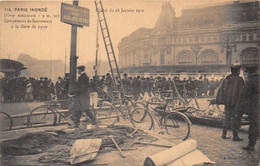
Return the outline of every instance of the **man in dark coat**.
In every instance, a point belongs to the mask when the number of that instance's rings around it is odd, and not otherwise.
[[[124,78],[122,79],[122,83],[124,87],[125,93],[128,94],[129,94],[130,88],[130,80],[127,76],[127,73],[124,73]]]
[[[205,76],[207,75],[204,75],[203,84],[203,90],[204,96],[207,96],[208,95],[209,85],[209,81],[207,77]]]
[[[249,127],[248,138],[249,142],[247,147],[243,147],[243,149],[250,151],[254,151],[254,147],[257,141],[259,134],[259,76],[257,72],[258,68],[256,67],[248,67],[247,66],[246,71],[248,75],[248,79],[246,80],[245,99],[247,102],[246,106],[247,112],[249,119]]]
[[[141,91],[141,85],[140,76],[136,76],[138,77],[134,78],[132,85],[132,91],[135,99],[138,99],[139,96]]]
[[[90,110],[90,93],[89,78],[84,71],[85,71],[85,67],[84,66],[80,66],[76,69],[78,69],[78,74],[80,75],[76,84],[76,94],[73,106],[72,111],[74,115],[73,119],[74,121],[74,126],[75,128],[79,127],[81,115],[83,111],[88,115],[92,122],[92,124],[95,124],[96,122],[95,116],[93,114]]]
[[[223,139],[227,139],[226,135],[227,133],[227,129],[231,126],[233,133],[233,141],[241,141],[244,139],[240,139],[238,135],[238,130],[240,126],[241,116],[237,108],[237,106],[239,103],[240,98],[244,88],[244,82],[243,78],[239,76],[240,72],[240,66],[232,66],[231,69],[231,73],[233,73],[229,75],[223,80],[223,84],[218,93],[216,101],[219,104],[224,104],[225,106],[225,116],[223,124],[223,130],[222,137]]]
[[[209,96],[214,96],[215,94],[216,83],[215,82],[213,77],[209,83]]]
[[[198,81],[197,82],[197,90],[198,88],[197,95],[199,97],[201,97],[204,89],[203,81],[202,78],[204,77],[200,76]]]
[[[64,82],[60,76],[58,79],[58,80],[55,85],[56,95],[58,100],[61,100],[62,96],[62,89]]]

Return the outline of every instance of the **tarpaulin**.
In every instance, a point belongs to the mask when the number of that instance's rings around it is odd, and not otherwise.
[[[102,139],[78,139],[80,140],[76,140],[70,152],[71,157],[70,158],[70,163],[72,164],[76,164],[84,161],[93,160],[95,159],[97,155],[99,150],[102,143]]]

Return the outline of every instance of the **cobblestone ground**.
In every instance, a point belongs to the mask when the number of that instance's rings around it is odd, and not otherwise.
[[[259,166],[259,140],[255,148],[255,152],[249,152],[241,148],[247,146],[248,142],[248,136],[247,132],[248,130],[248,126],[243,126],[239,132],[239,136],[245,140],[239,142],[235,142],[231,139],[225,139],[225,140],[221,138],[222,130],[221,128],[210,127],[208,126],[204,126],[196,124],[191,124],[191,133],[188,139],[192,139],[196,140],[198,145],[197,149],[204,153],[210,160],[211,160],[217,163],[212,166]],[[161,131],[165,131],[163,127],[160,131],[160,129],[156,124],[155,129],[150,130],[154,133],[158,133]],[[227,136],[232,136],[232,131],[228,131]],[[172,142],[177,144],[183,142],[176,140]],[[167,136],[166,132],[164,135]],[[124,123],[129,123],[128,121]]]
[[[247,146],[248,141],[247,136],[247,128],[239,133],[239,136],[245,140],[240,142],[234,142],[231,137],[231,139],[227,139],[225,140],[220,137],[222,132],[222,128],[218,128],[196,125],[192,125],[191,132],[191,138],[192,138],[196,140],[198,144],[198,149],[200,150],[206,155],[213,161],[217,162],[218,163],[214,165],[221,166],[245,166],[249,165],[251,166],[255,166],[259,165],[259,140],[258,143],[255,147],[255,151],[252,153],[250,153],[242,149],[242,147]],[[232,135],[232,131],[228,131],[228,136]]]
[[[191,131],[190,138],[195,139],[198,144],[198,150],[200,150],[210,159],[215,162],[214,166],[248,166],[246,165],[253,166],[259,166],[259,157],[260,159],[259,150],[260,145],[259,140],[255,148],[255,152],[250,152],[246,151],[241,148],[247,146],[248,142],[248,126],[242,126],[240,131],[239,136],[245,140],[239,142],[235,142],[231,139],[225,139],[225,140],[221,138],[222,130],[221,128],[212,127],[208,126],[204,126],[196,124],[191,124]],[[208,109],[208,98],[202,98],[198,100],[201,109]],[[232,131],[228,131],[227,136],[232,136]],[[222,110],[225,108],[221,105],[220,108]]]
[[[242,126],[239,136],[245,140],[239,142],[235,142],[231,139],[227,139],[225,140],[220,137],[222,133],[222,128],[217,128],[205,126],[197,125],[193,124],[191,130],[191,138],[197,140],[198,144],[198,149],[205,153],[209,158],[217,163],[216,165],[223,166],[221,165],[228,166],[243,166],[247,165],[254,166],[259,165],[259,160],[260,156],[259,151],[259,139],[257,144],[253,153],[249,153],[241,148],[247,146],[248,142],[248,126]],[[202,98],[203,99],[198,99],[198,101],[203,110],[208,108],[208,98]],[[228,131],[228,136],[232,136],[232,131]],[[221,105],[220,108],[222,110],[225,108]]]

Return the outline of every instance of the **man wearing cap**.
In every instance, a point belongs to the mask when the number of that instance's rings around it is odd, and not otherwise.
[[[245,113],[246,110],[246,114],[248,114],[249,121],[249,125],[248,140],[249,140],[248,145],[247,147],[243,147],[243,149],[250,151],[254,151],[254,147],[257,141],[259,134],[259,76],[257,70],[259,69],[256,67],[246,67],[245,70],[247,76],[245,79],[245,86],[246,84],[245,92],[243,100],[246,101],[246,105],[245,107],[241,106],[238,107],[241,109],[245,109],[240,111]]]
[[[204,96],[207,96],[208,95],[209,85],[209,81],[206,75],[204,75],[203,84],[203,92]]]
[[[240,126],[241,116],[237,108],[237,106],[239,103],[240,98],[244,88],[244,82],[243,78],[239,76],[240,72],[240,67],[241,66],[237,65],[235,66],[231,66],[231,74],[226,77],[223,81],[222,88],[221,86],[216,99],[217,104],[224,104],[225,106],[225,116],[223,124],[223,129],[221,138],[226,139],[230,137],[226,137],[227,131],[227,129],[231,126],[233,133],[233,141],[241,141],[244,139],[240,139],[238,135],[238,130]]]
[[[58,80],[55,84],[56,95],[58,100],[61,100],[62,96],[62,89],[64,81],[63,80],[61,77],[58,77]]]
[[[124,78],[122,79],[122,83],[124,87],[125,93],[128,94],[130,89],[130,81],[128,77],[127,78],[127,73],[124,73]]]
[[[78,74],[80,75],[76,84],[76,94],[73,107],[72,110],[74,114],[73,121],[74,119],[74,126],[75,128],[79,127],[81,115],[83,111],[88,115],[92,122],[92,124],[95,124],[96,122],[95,116],[93,114],[90,110],[90,91],[89,82],[89,78],[84,71],[85,71],[85,67],[84,66],[80,66],[76,69],[78,69]]]

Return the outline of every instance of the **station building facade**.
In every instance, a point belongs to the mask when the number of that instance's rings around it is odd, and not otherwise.
[[[205,74],[209,73],[222,74],[230,71],[229,66],[236,63],[252,65],[259,65],[260,24],[259,17],[260,19],[259,1],[245,3],[237,2],[229,4],[208,7],[189,9],[183,10],[181,17],[175,17],[175,10],[169,2],[164,2],[162,6],[161,12],[153,29],[141,28],[122,38],[118,46],[119,52],[119,64],[121,72],[136,73],[172,73],[176,74],[184,72],[192,74],[204,73]]]

